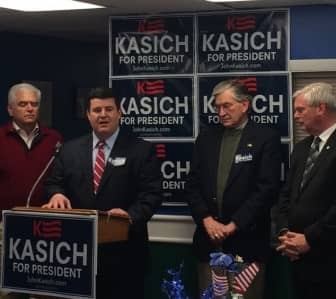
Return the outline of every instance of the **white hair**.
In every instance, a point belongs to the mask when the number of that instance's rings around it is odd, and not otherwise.
[[[16,96],[17,92],[21,90],[26,91],[30,91],[35,93],[37,97],[38,102],[40,102],[41,98],[41,91],[37,88],[31,84],[27,83],[18,83],[20,84],[13,85],[10,89],[8,93],[8,105],[12,105],[16,103]]]
[[[325,103],[327,104],[327,108],[331,110],[336,110],[336,96],[334,90],[333,92],[333,87],[331,84],[323,82],[317,82],[307,85],[301,89],[297,90],[293,95],[294,99],[300,95],[303,95],[304,99],[306,100],[309,106],[316,106],[321,103]]]

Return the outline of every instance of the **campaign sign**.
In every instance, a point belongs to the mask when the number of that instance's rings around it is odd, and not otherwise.
[[[121,104],[122,116],[120,122],[121,126],[127,127],[137,136],[151,140],[157,140],[192,139],[195,134],[193,94],[193,82],[192,78],[152,78],[150,79],[121,79],[111,80],[110,83],[115,91],[121,94]]]
[[[283,138],[288,138],[290,133],[289,100],[288,80],[288,75],[278,74],[262,75],[254,74],[238,75],[240,76],[200,77],[199,80],[199,96],[200,128],[202,129],[210,125],[216,125],[220,124],[220,116],[215,112],[214,105],[215,98],[212,95],[212,91],[216,84],[223,80],[236,79],[247,86],[248,92],[252,97],[250,117],[255,123],[263,124],[275,127]]]
[[[190,160],[192,156],[193,143],[155,143],[156,153],[157,157],[161,163],[161,171],[163,180],[162,183],[163,195],[164,201],[163,205],[168,205],[175,206],[186,205],[183,193],[184,192],[187,176],[190,170]]]
[[[96,215],[83,215],[29,212],[9,211],[3,211],[3,218],[4,229],[3,234],[2,271],[1,284],[4,289],[16,292],[47,295],[71,298],[95,298],[96,252],[97,243],[96,236]]]
[[[213,15],[202,15],[198,17],[198,73],[227,72],[236,72],[283,71],[287,70],[288,50],[288,11],[263,11],[259,12],[253,12],[233,13]]]
[[[160,16],[147,18],[113,17],[110,20],[110,76],[121,76],[147,74],[192,74],[194,65],[194,17],[190,16]]]

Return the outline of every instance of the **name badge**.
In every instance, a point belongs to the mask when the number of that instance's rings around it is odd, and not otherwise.
[[[243,155],[239,154],[238,153],[235,157],[235,162],[236,164],[244,162],[248,162],[253,160],[253,158],[252,154]]]
[[[111,165],[115,167],[119,167],[122,166],[126,164],[126,157],[117,157],[115,158],[109,158],[108,161]]]

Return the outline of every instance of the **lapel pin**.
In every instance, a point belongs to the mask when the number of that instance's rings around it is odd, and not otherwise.
[[[327,144],[326,149],[329,150],[330,148],[329,144],[328,146]]]
[[[246,145],[248,146],[246,147],[252,148],[254,146],[250,143]]]

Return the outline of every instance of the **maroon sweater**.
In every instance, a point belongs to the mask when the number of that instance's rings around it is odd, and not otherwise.
[[[35,182],[52,156],[55,152],[55,146],[58,141],[63,141],[61,136],[57,131],[40,126],[39,134],[34,139],[30,150],[25,143],[13,128],[12,123],[8,124],[0,128],[0,210],[10,209],[16,206],[25,206],[29,193]],[[43,198],[43,188],[44,178],[43,178],[32,195],[31,202],[31,206],[39,206],[47,201]]]

